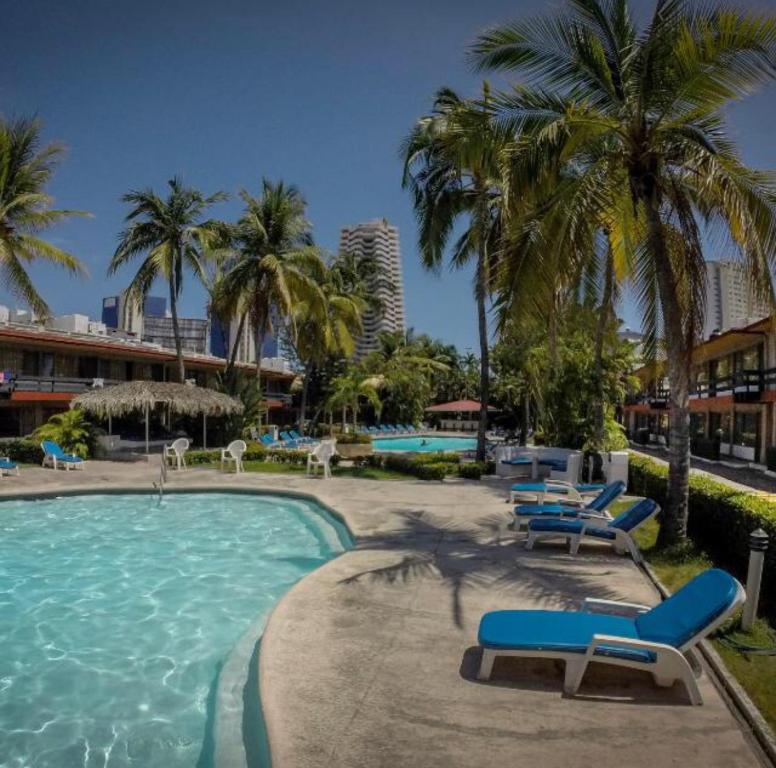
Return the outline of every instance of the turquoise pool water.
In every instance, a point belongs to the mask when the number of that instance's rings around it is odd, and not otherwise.
[[[167,495],[162,503],[150,495],[99,495],[0,502],[0,766],[83,767],[206,768],[213,764],[216,693],[222,666],[249,626],[266,618],[277,600],[302,577],[349,546],[346,529],[315,504],[287,497],[234,494],[187,493]],[[246,753],[256,756],[255,734],[244,734]]]
[[[372,440],[374,450],[378,452],[427,452],[450,451],[468,451],[476,449],[476,438],[448,437],[408,437],[378,438]]]

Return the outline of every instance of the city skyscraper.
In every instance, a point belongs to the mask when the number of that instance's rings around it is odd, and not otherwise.
[[[706,339],[714,332],[723,332],[732,328],[745,326],[770,314],[768,305],[753,295],[748,280],[745,266],[738,261],[707,261],[707,284],[705,318],[702,338]]]
[[[382,332],[404,332],[406,328],[404,305],[402,271],[398,228],[389,224],[386,219],[379,219],[363,223],[341,229],[340,251],[353,254],[359,259],[373,259],[377,267],[377,271],[369,287],[370,291],[380,299],[382,307],[378,310],[366,310],[363,319],[364,332],[357,342],[356,358],[360,358],[378,348],[378,335]]]

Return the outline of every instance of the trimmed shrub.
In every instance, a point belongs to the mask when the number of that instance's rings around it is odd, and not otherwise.
[[[698,548],[704,551],[716,565],[733,573],[740,581],[745,582],[749,557],[749,534],[759,527],[769,535],[771,543],[766,554],[761,597],[763,605],[770,615],[776,615],[776,504],[763,497],[741,491],[701,475],[690,475],[688,534]],[[650,459],[631,454],[629,460],[629,485],[632,493],[654,499],[662,506],[665,502],[668,468]]]
[[[437,464],[441,463],[452,464],[460,464],[460,454],[453,452],[429,452],[427,453],[417,453],[412,457],[417,463],[428,464]]]
[[[442,481],[448,472],[449,464],[421,462],[414,457],[411,457],[400,454],[387,454],[384,459],[383,465],[386,469],[414,476],[423,480],[435,480]]]
[[[21,463],[40,464],[43,459],[43,453],[38,442],[27,438],[0,442],[0,455],[5,456],[13,461]]]
[[[486,467],[485,463],[481,462],[475,462],[471,463],[463,463],[458,466],[458,476],[462,478],[476,480],[480,480],[481,476],[485,473]]]

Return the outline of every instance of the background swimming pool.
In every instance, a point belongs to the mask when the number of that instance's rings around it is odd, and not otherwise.
[[[411,437],[384,438],[373,439],[372,443],[375,451],[380,452],[424,452],[447,451],[471,451],[476,450],[476,438],[458,437]]]
[[[221,667],[242,634],[258,618],[265,618],[282,594],[301,577],[343,550],[349,541],[343,527],[314,504],[285,497],[205,493],[167,495],[161,506],[154,495],[101,495],[0,503],[0,766],[91,766],[204,767],[212,765],[215,694]]]

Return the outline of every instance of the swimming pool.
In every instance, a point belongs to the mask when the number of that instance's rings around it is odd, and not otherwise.
[[[275,603],[300,578],[350,546],[345,528],[313,502],[279,496],[227,493],[169,493],[161,503],[149,494],[95,495],[0,502],[0,766],[145,766],[149,768],[206,767],[214,765],[223,679],[228,667],[232,685],[254,716],[245,720],[252,724],[259,716],[255,680],[248,683],[248,668],[256,670],[256,634],[245,639],[248,631],[259,631]],[[240,746],[254,764],[263,746],[251,725]],[[242,644],[244,658],[234,660],[235,648]]]
[[[460,437],[442,437],[432,436],[428,437],[416,436],[405,436],[407,437],[384,438],[377,438],[372,441],[373,448],[377,452],[427,452],[450,451],[471,451],[476,450],[476,438]]]

